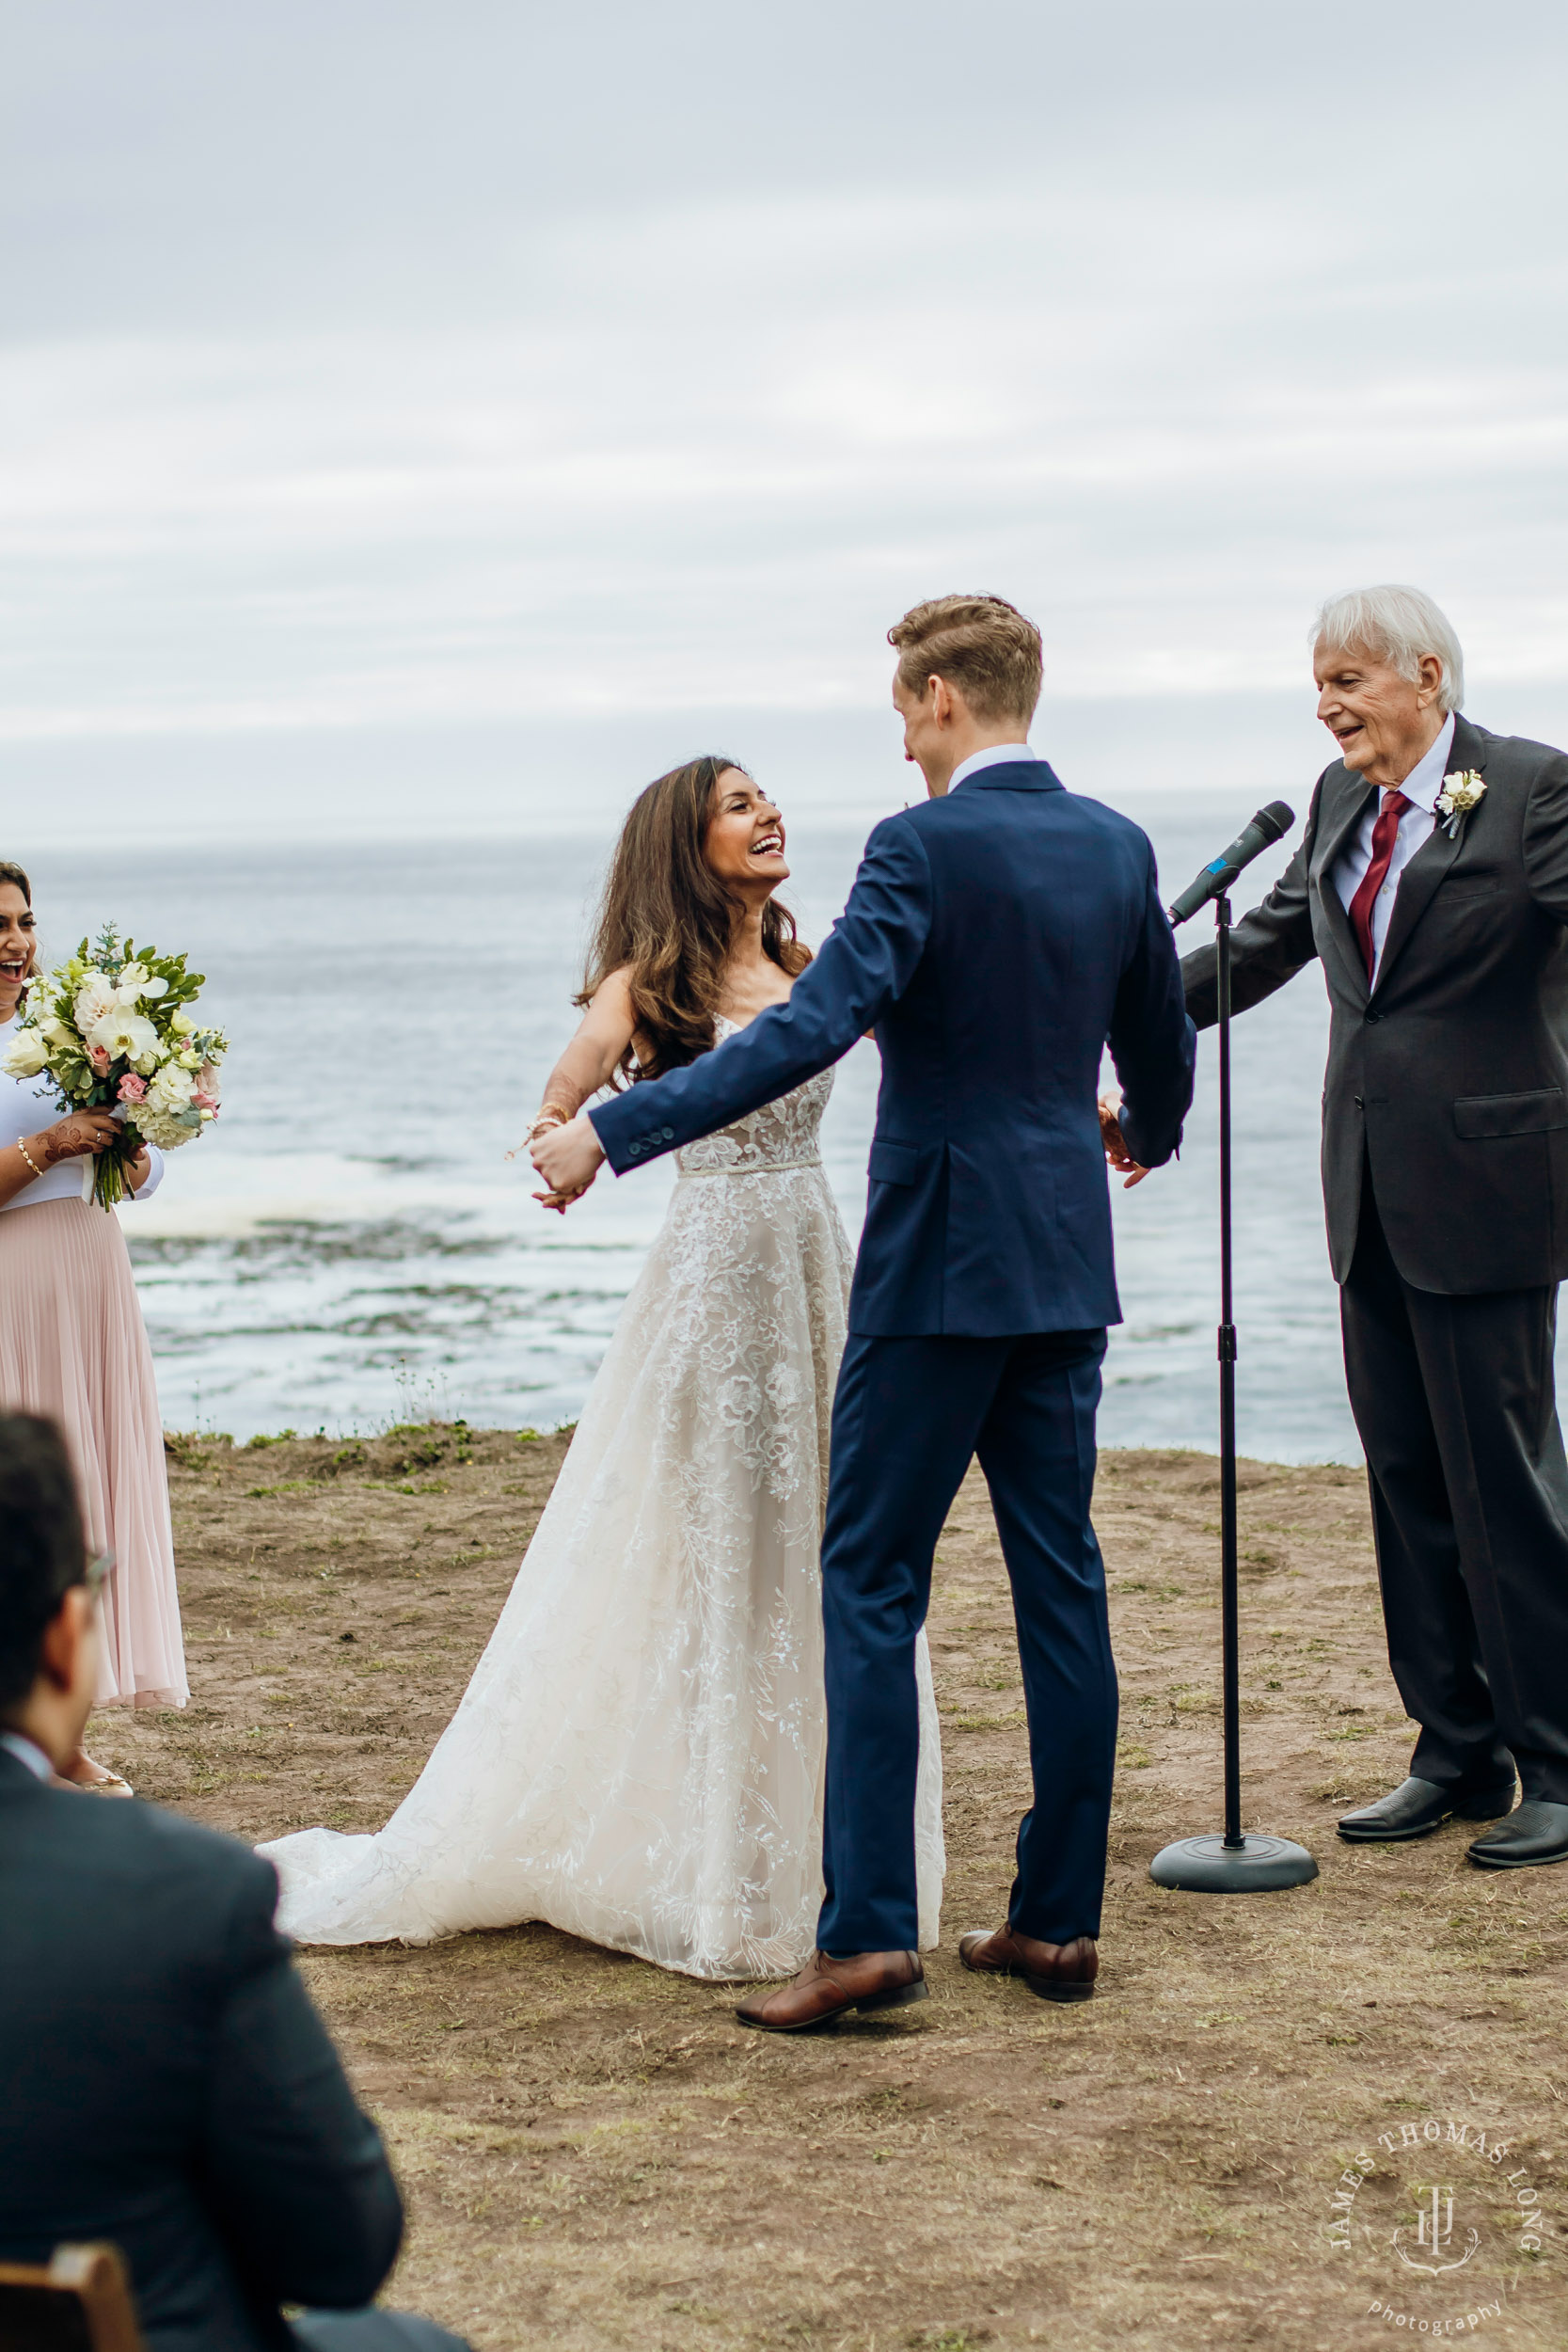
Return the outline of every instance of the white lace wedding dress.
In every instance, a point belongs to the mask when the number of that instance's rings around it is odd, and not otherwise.
[[[281,1875],[280,1927],[306,1943],[415,1942],[535,1919],[705,1979],[787,1975],[811,1954],[819,1902],[824,1715],[819,1559],[832,1393],[845,1337],[850,1254],[818,1155],[818,1127],[832,1084],[831,1073],[681,1153],[671,1208],[602,1362],[549,1502],[470,1686],[415,1788],[379,1835],[349,1836],[316,1828],[262,1846]],[[940,1740],[925,1634],[917,1651],[921,1740],[916,1823],[921,1944],[936,1944],[942,1874]]]

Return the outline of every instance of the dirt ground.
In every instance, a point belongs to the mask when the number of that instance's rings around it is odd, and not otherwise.
[[[1295,1892],[1222,1899],[1157,1890],[1146,1867],[1168,1837],[1218,1826],[1217,1470],[1202,1455],[1133,1452],[1101,1457],[1096,1517],[1108,1564],[1124,1711],[1099,1997],[1063,2009],[959,1969],[957,1933],[1002,1918],[1027,1771],[1006,1581],[983,1485],[965,1486],[940,1549],[930,1632],[943,1722],[949,1870],[942,1938],[923,2008],[808,2038],[777,2041],[737,2027],[729,1991],[673,1978],[536,1925],[437,1945],[306,1955],[306,1973],[394,2151],[411,2207],[405,2252],[387,2299],[427,2311],[483,2347],[835,2348],[1259,2344],[1336,2352],[1409,2331],[1557,2348],[1568,2342],[1567,1869],[1491,1875],[1467,1867],[1458,1825],[1414,1848],[1344,1848],[1333,1816],[1402,1777],[1411,1740],[1382,1651],[1363,1482],[1348,1470],[1243,1468],[1245,1820],[1309,1844],[1323,1877]],[[367,1442],[171,1440],[171,1481],[194,1696],[185,1713],[100,1718],[91,1743],[142,1790],[250,1838],[309,1823],[376,1827],[412,1782],[477,1659],[561,1461],[564,1440],[457,1427],[410,1427]]]

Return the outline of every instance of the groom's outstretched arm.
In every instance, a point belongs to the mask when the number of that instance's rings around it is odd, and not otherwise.
[[[658,1080],[639,1084],[590,1114],[599,1142],[617,1174],[723,1127],[803,1083],[842,1057],[906,988],[926,946],[931,921],[932,893],[928,864],[915,827],[894,816],[873,832],[846,909],[816,958],[797,981],[787,1003],[772,1007],[711,1053]]]
[[[1169,922],[1160,902],[1155,860],[1149,850],[1144,906],[1118,987],[1108,1041],[1124,1097],[1117,1120],[1131,1157],[1145,1168],[1163,1166],[1178,1148],[1194,1089],[1196,1030],[1186,1012],[1180,967]]]

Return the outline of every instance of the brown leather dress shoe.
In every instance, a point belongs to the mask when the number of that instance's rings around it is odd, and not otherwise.
[[[928,1998],[921,1960],[915,1952],[895,1951],[835,1958],[818,1950],[789,1983],[752,1995],[736,2007],[736,2014],[742,2024],[770,2032],[796,2032],[825,2025],[850,2008],[865,2011],[908,2005]]]
[[[959,1954],[963,1965],[973,1972],[1022,1978],[1034,1994],[1042,1998],[1061,2002],[1085,2001],[1092,1996],[1098,1969],[1097,1940],[1084,1934],[1064,1945],[1052,1945],[1005,1928],[997,1932],[969,1931],[959,1938]]]

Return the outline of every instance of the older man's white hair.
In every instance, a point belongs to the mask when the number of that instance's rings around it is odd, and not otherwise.
[[[1420,590],[1407,585],[1385,584],[1341,594],[1323,603],[1309,637],[1313,649],[1360,650],[1388,663],[1399,675],[1413,683],[1418,681],[1420,658],[1431,654],[1443,664],[1437,705],[1446,714],[1462,708],[1464,698],[1464,655],[1455,630],[1437,604]]]

